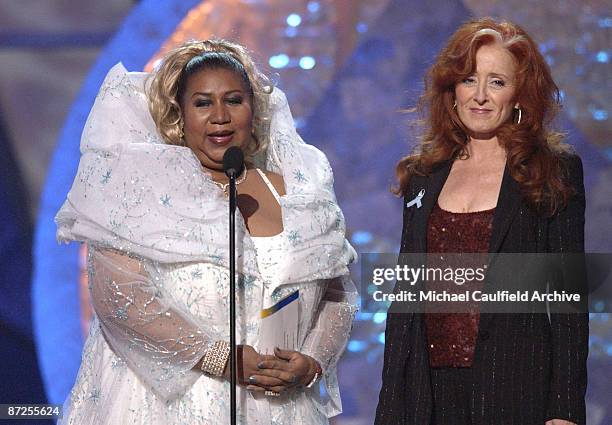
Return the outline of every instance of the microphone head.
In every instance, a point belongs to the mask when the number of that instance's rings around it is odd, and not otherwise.
[[[228,148],[225,152],[223,156],[223,167],[224,171],[227,176],[239,174],[241,172],[244,165],[244,155],[242,151],[239,147],[233,146]]]

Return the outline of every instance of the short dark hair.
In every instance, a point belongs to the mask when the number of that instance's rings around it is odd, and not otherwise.
[[[228,53],[220,52],[206,52],[200,55],[195,56],[187,62],[180,77],[176,101],[180,103],[185,91],[188,78],[200,71],[208,69],[225,69],[233,72],[240,77],[248,94],[252,99],[253,93],[253,89],[247,73],[243,65],[238,60]]]

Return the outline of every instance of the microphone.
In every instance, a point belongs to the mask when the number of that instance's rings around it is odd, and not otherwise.
[[[239,147],[233,146],[228,148],[225,152],[223,156],[223,167],[225,174],[229,177],[239,175],[243,168],[244,164],[244,155],[242,151]]]
[[[237,370],[236,361],[237,357],[236,342],[236,270],[235,266],[236,260],[235,231],[235,214],[237,201],[236,184],[236,176],[240,174],[244,166],[244,155],[242,151],[239,147],[233,146],[226,150],[223,156],[223,168],[225,173],[229,178],[229,269],[230,273],[229,292],[230,306],[229,304],[230,334],[230,355],[229,359],[230,365],[230,424],[235,425],[237,422],[237,396],[236,392],[237,378]]]

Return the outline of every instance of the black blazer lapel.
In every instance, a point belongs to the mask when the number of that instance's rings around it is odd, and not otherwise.
[[[519,185],[511,176],[507,166],[504,171],[499,197],[493,219],[492,229],[489,246],[489,253],[493,253],[498,252],[507,233],[511,224],[515,217],[521,203],[521,195]]]
[[[512,223],[516,216],[521,203],[521,199],[520,186],[511,176],[506,166],[503,177],[498,200],[493,219],[492,229],[489,246],[489,270],[494,264],[496,255],[499,251]],[[488,326],[492,319],[492,314],[483,314],[480,316],[479,329],[479,333],[482,333]],[[485,288],[490,288],[491,282],[485,278]]]
[[[418,185],[422,179],[415,179],[414,193],[418,193],[421,189],[425,189],[421,209],[414,206],[410,207],[414,209],[412,231],[408,236],[412,239],[412,244],[408,245],[411,248],[409,252],[427,252],[426,242],[427,238],[427,225],[430,214],[435,204],[437,203],[438,197],[451,169],[452,161],[447,161],[434,169],[430,175],[425,178],[424,187]]]
[[[414,176],[412,184],[412,197],[416,196],[421,189],[425,190],[420,209],[415,205],[411,206],[414,210],[409,231],[407,235],[409,242],[406,246],[408,252],[426,252],[427,221],[450,172],[452,162],[448,161],[440,165],[427,177]],[[494,215],[489,248],[490,253],[498,252],[511,224],[515,218],[521,203],[521,196],[519,184],[512,178],[506,166],[503,177],[498,201]],[[408,203],[412,198],[404,200]]]

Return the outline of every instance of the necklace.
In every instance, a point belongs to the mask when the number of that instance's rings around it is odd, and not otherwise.
[[[223,192],[226,198],[229,198],[229,182],[227,183],[223,183],[217,182],[213,180],[213,183],[220,188]],[[242,183],[246,180],[247,176],[247,171],[246,167],[244,171],[236,180],[236,186]]]

